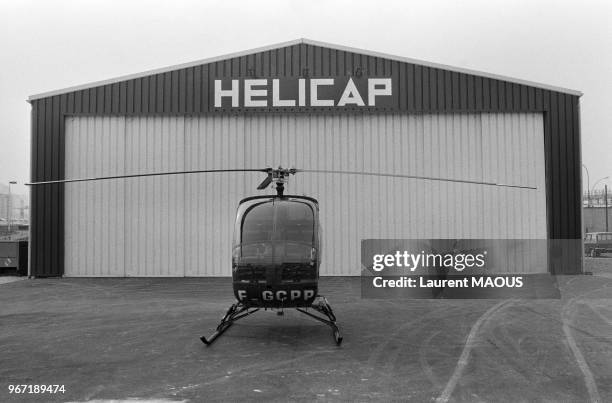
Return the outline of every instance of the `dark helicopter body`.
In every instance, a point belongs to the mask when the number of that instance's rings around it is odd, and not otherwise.
[[[240,201],[236,216],[232,254],[232,275],[234,294],[237,300],[248,307],[267,308],[281,308],[310,307],[318,292],[318,283],[320,259],[320,238],[319,209],[317,200],[310,197],[290,195],[286,196],[259,196],[246,198]]]

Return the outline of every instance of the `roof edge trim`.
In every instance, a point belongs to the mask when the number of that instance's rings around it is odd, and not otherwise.
[[[580,97],[584,94],[580,91],[531,81],[464,68],[452,66],[384,53],[317,41],[304,38],[274,44],[199,60],[145,71],[141,72],[64,88],[32,95],[25,101],[29,102],[39,99],[100,86],[118,83],[124,81],[148,76],[201,65],[252,54],[300,44],[304,44],[322,47],[396,61],[457,72],[539,88],[572,95]]]

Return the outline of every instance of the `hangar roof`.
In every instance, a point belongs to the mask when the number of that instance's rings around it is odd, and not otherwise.
[[[510,82],[578,96],[584,95],[579,91],[521,79],[468,69],[388,54],[317,41],[305,38],[270,45],[195,61],[161,68],[84,84],[51,91],[32,95],[28,98],[28,102],[39,99],[100,86],[176,70],[243,56],[301,44],[309,45],[349,52],[401,62],[430,67]]]

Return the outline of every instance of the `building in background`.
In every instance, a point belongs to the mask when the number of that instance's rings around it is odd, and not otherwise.
[[[462,238],[567,240],[572,247],[550,247],[546,272],[579,274],[582,270],[581,179],[579,108],[580,92],[517,79],[303,39],[295,41],[32,96],[32,182],[84,177],[203,169],[285,167],[441,177],[457,180],[446,182],[361,175],[299,174],[289,182],[288,193],[307,194],[320,200],[324,237],[322,275],[358,275],[360,271],[360,240],[375,238]],[[231,241],[235,207],[241,198],[253,194],[262,177],[256,173],[222,174],[152,177],[33,187],[31,267],[34,276],[229,276],[231,268]],[[514,188],[456,182],[463,180],[518,185]],[[516,272],[529,272],[531,268],[517,259]]]
[[[11,219],[20,222],[27,222],[29,213],[28,212],[29,208],[28,204],[28,196],[12,193],[11,194],[11,201],[9,201],[9,190],[7,185],[0,184],[0,219],[8,221],[9,217],[9,208],[12,210]]]

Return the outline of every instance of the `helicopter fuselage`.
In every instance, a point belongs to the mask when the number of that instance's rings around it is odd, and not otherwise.
[[[234,294],[237,300],[247,306],[253,307],[276,308],[309,307],[317,295],[320,259],[320,231],[318,211],[318,203],[315,199],[304,196],[259,196],[243,199],[239,204],[236,220],[232,261],[232,271]]]

